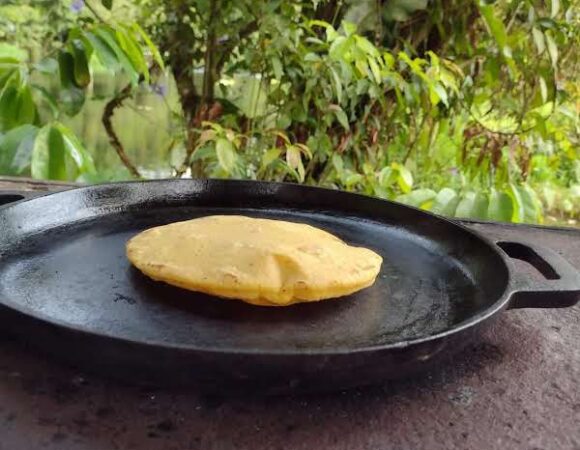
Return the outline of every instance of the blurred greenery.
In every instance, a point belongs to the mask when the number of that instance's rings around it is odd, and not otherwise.
[[[450,216],[506,221],[576,225],[580,217],[580,83],[578,79],[579,4],[578,0],[518,0],[497,2],[478,0],[287,0],[258,1],[242,0],[71,0],[5,0],[0,7],[0,174],[98,182],[136,178],[183,177],[229,177],[298,182],[360,192],[397,201]]]

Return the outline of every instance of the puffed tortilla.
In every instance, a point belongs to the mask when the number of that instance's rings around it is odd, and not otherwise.
[[[285,306],[295,303],[316,301],[349,295],[373,284],[380,270],[383,258],[369,249],[351,246],[330,233],[306,224],[277,220],[226,215],[220,216],[209,216],[152,228],[135,235],[127,244],[127,257],[139,270],[152,279],[190,290],[264,306]]]

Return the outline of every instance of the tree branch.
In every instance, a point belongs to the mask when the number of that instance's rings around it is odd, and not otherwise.
[[[130,96],[132,86],[128,84],[111,100],[105,106],[102,117],[102,122],[109,138],[109,142],[113,147],[124,165],[134,177],[141,178],[141,175],[136,166],[131,161],[125,151],[114,129],[112,122],[112,118],[116,109],[121,106],[126,99]]]

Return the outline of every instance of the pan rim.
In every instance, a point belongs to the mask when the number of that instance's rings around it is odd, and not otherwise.
[[[89,330],[85,327],[58,319],[50,318],[37,313],[34,309],[13,307],[2,300],[0,295],[0,307],[8,309],[16,313],[43,323],[47,326],[57,327],[68,333],[80,334],[93,339],[108,339],[119,343],[154,348],[160,350],[175,350],[189,353],[222,354],[234,354],[240,356],[294,357],[317,356],[336,356],[399,350],[415,346],[432,343],[463,332],[487,320],[508,306],[512,293],[511,282],[512,266],[498,246],[490,239],[478,232],[448,218],[407,205],[367,195],[322,187],[301,185],[296,183],[278,182],[268,182],[247,180],[211,179],[165,179],[127,181],[80,186],[75,188],[40,195],[3,206],[0,210],[0,215],[8,210],[16,208],[24,204],[52,196],[66,195],[68,193],[147,184],[183,184],[198,183],[220,185],[249,185],[255,183],[281,188],[288,186],[313,192],[330,192],[348,196],[354,199],[362,199],[388,203],[399,208],[410,209],[423,216],[436,219],[451,227],[455,227],[485,244],[502,262],[502,269],[509,275],[503,291],[495,301],[483,310],[458,323],[439,332],[426,336],[389,343],[349,348],[345,347],[310,349],[306,348],[294,349],[270,349],[205,346],[201,347],[190,344],[170,343],[163,343],[158,340],[126,338],[106,332]]]

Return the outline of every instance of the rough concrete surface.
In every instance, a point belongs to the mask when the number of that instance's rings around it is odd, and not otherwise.
[[[69,449],[93,450],[120,449],[288,450],[336,449],[379,450],[527,449],[532,450],[580,449],[580,309],[580,305],[566,309],[513,310],[504,312],[479,341],[451,360],[446,366],[418,378],[363,389],[316,396],[264,398],[206,398],[193,392],[152,390],[117,384],[61,366],[31,352],[0,334],[0,450]],[[492,238],[527,240],[554,249],[580,269],[580,232],[485,224],[469,224]]]

